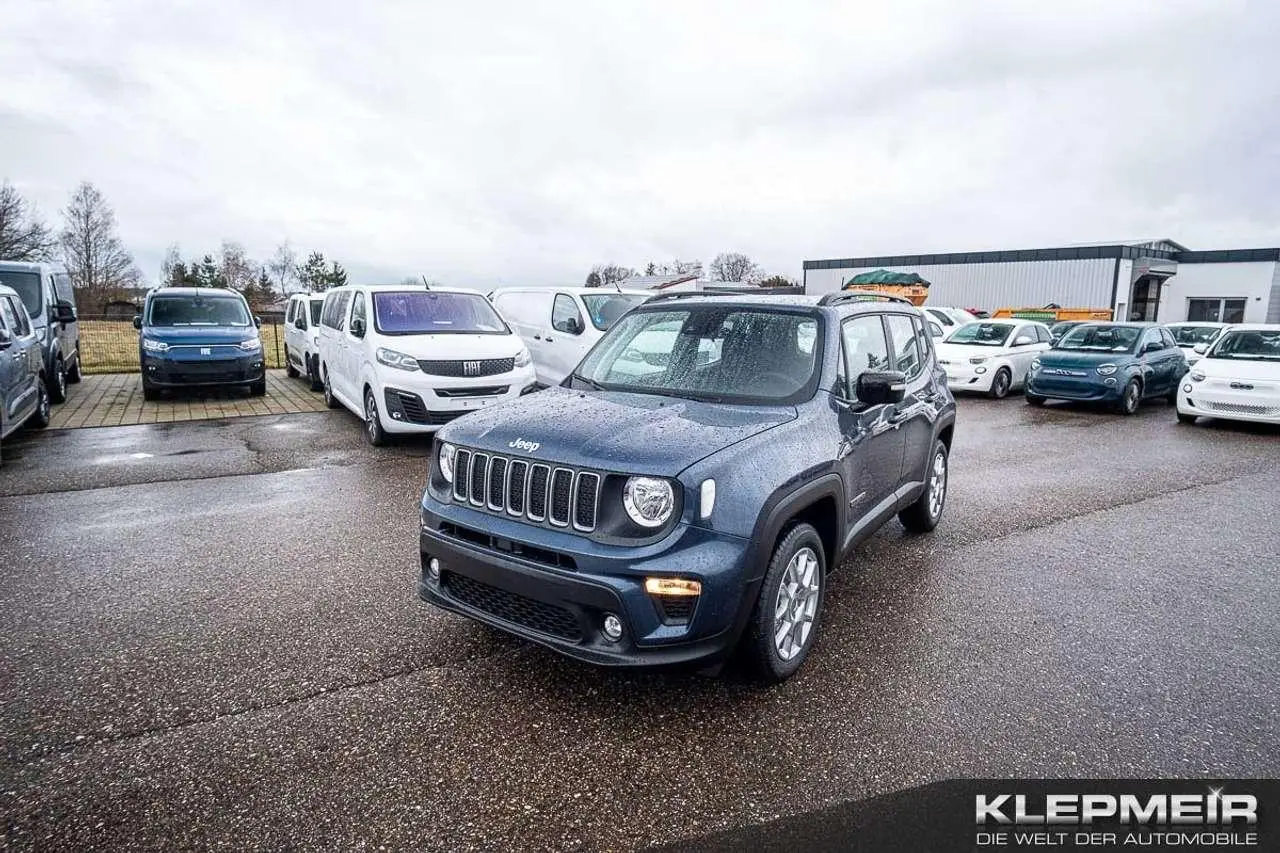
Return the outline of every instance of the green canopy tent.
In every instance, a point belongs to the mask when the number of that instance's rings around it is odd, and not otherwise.
[[[856,275],[846,281],[844,286],[857,285],[919,285],[927,288],[931,283],[915,273],[904,273],[894,272],[883,269],[873,271]]]

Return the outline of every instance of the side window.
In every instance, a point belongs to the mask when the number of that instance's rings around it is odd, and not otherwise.
[[[354,295],[354,303],[352,307],[351,317],[352,321],[359,319],[364,323],[366,330],[368,327],[366,301],[364,292],[356,292]]]
[[[6,301],[10,306],[14,313],[12,323],[7,324],[17,337],[25,337],[30,334],[32,330],[28,316],[22,306],[20,298],[10,297],[6,297]]]
[[[0,297],[0,329],[9,331],[13,335],[17,336],[17,322],[13,306],[8,296]]]
[[[74,293],[71,279],[69,275],[65,273],[54,273],[54,280],[55,291],[58,300],[70,303],[74,303]]]
[[[847,381],[845,393],[852,398],[859,376],[868,371],[877,372],[889,369],[889,351],[880,314],[867,314],[849,318],[842,323],[841,330],[842,362]]]
[[[1159,330],[1166,348],[1172,348],[1176,347],[1176,342],[1169,331],[1163,328]]]
[[[915,332],[915,326],[909,316],[900,314],[886,314],[885,318],[894,347],[894,369],[903,372],[909,381],[919,375],[923,367],[923,361],[918,338]]]
[[[581,315],[574,299],[566,294],[557,294],[554,300],[552,311],[552,328],[557,331],[572,334],[579,334],[583,328]]]
[[[326,296],[322,304],[321,319],[321,325],[331,328],[334,327],[333,318],[334,311],[336,304],[336,295],[330,295]]]
[[[1141,344],[1139,348],[1139,352],[1145,351],[1147,347],[1154,344],[1156,348],[1163,348],[1164,345],[1158,329],[1150,329],[1143,336]]]
[[[290,325],[294,322],[298,300],[294,299],[290,299],[287,308],[285,318],[286,325]]]
[[[1051,343],[1051,336],[1047,327],[1038,325],[1034,327],[1039,343]]]
[[[923,317],[911,317],[912,323],[915,329],[915,333],[919,349],[922,355],[927,356],[932,353],[932,336],[928,329],[926,328]]]

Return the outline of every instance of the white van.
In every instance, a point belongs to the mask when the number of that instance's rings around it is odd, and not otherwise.
[[[623,314],[655,295],[653,292],[581,287],[559,288],[502,288],[491,293],[490,297],[499,312],[524,340],[532,355],[539,383],[549,386],[559,384],[578,364],[590,349]]]
[[[285,355],[287,375],[291,377],[306,376],[312,391],[319,391],[322,387],[319,369],[319,320],[324,297],[324,293],[297,293],[289,297],[285,317]]]
[[[366,437],[375,447],[384,443],[388,433],[429,433],[457,416],[535,390],[536,384],[529,351],[479,292],[460,290],[397,286],[343,286],[326,292],[320,315],[319,368],[326,402],[331,409],[342,405],[365,418]]]

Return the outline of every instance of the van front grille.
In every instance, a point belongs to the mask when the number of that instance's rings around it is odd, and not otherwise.
[[[531,461],[459,448],[456,454],[453,497],[456,501],[497,513],[520,517],[532,522],[589,532],[596,528],[602,475],[592,472],[552,466]]]

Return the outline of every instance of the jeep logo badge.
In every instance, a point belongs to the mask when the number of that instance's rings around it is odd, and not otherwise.
[[[540,447],[540,443],[527,441],[522,438],[519,438],[509,443],[508,447],[514,450],[520,450],[529,453],[535,453]]]
[[[463,374],[467,376],[478,376],[480,373],[480,369],[481,365],[480,361],[463,361]]]

